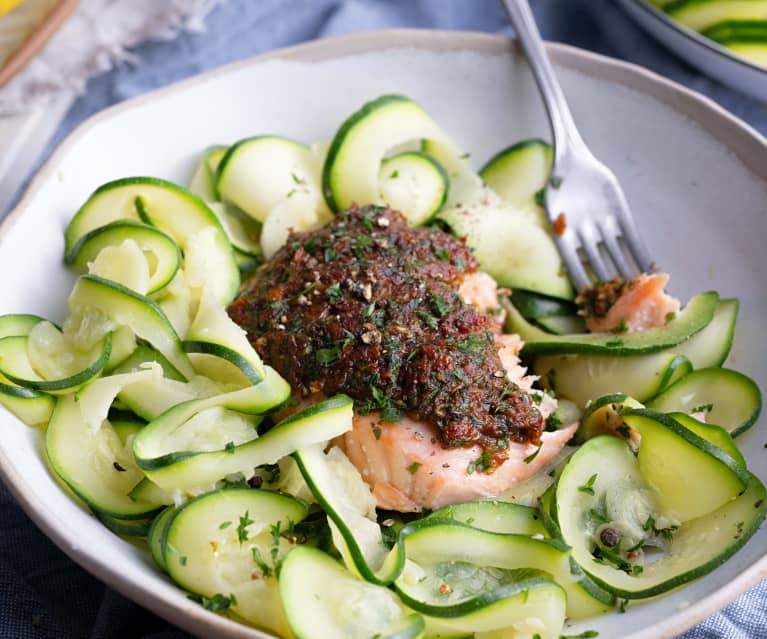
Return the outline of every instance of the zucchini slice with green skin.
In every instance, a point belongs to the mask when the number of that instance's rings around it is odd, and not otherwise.
[[[376,507],[369,488],[362,479],[358,471],[338,449],[334,448],[325,455],[322,446],[302,446],[293,455],[302,474],[312,493],[329,517],[334,542],[349,569],[354,570],[364,579],[377,585],[389,585],[401,573],[405,560],[401,535],[391,550],[386,546],[378,523],[367,515]]]
[[[160,509],[157,504],[133,499],[127,496],[131,489],[144,475],[136,465],[130,450],[120,438],[109,422],[104,422],[95,430],[89,427],[83,418],[74,395],[68,395],[60,398],[50,420],[45,437],[46,452],[53,468],[59,476],[93,511],[111,518],[122,520],[140,520],[149,518]],[[136,426],[133,433],[138,432],[142,426]]]
[[[317,206],[322,200],[319,178],[320,170],[320,159],[309,146],[292,139],[271,135],[265,135],[244,139],[231,146],[221,160],[216,172],[216,192],[220,200],[232,203],[258,222],[264,223],[271,210],[292,193],[300,189],[310,191]]]
[[[324,639],[368,639],[373,636],[382,639],[415,639],[422,636],[425,627],[423,618],[417,614],[408,613],[395,594],[387,588],[361,581],[344,568],[341,564],[322,551],[306,546],[299,546],[288,553],[281,566],[279,582],[281,597],[287,618],[293,632],[298,639],[312,639],[320,633]]]
[[[162,490],[147,478],[145,477],[135,485],[129,493],[129,497],[136,500],[140,500],[156,504],[158,507],[167,506],[174,504],[174,500],[172,494]]]
[[[164,527],[163,543],[167,573],[182,588],[207,598],[220,597],[229,599],[228,610],[252,623],[284,636],[290,636],[280,599],[276,575],[282,560],[293,544],[282,535],[307,516],[308,506],[291,496],[269,491],[243,488],[227,488],[208,493],[191,500],[176,510]]]
[[[739,308],[739,303],[737,299],[726,299],[720,301],[716,308],[711,322],[702,330],[685,341],[673,347],[673,351],[688,358],[695,369],[718,367],[723,364],[731,350]]]
[[[46,424],[49,420],[55,407],[56,401],[51,395],[16,385],[0,375],[0,405],[2,405],[20,420],[29,426],[35,426],[39,424]]]
[[[675,0],[663,6],[663,10],[676,20],[685,26],[695,31],[702,31],[720,22],[731,20],[767,20],[767,3],[763,0]]]
[[[767,45],[767,13],[765,19],[761,20],[726,20],[715,24],[701,32],[702,35],[711,39],[725,46],[729,47],[733,45],[747,45],[751,44],[758,48],[760,44],[763,51]]]
[[[735,443],[731,435],[722,427],[714,424],[709,424],[698,420],[685,413],[671,412],[667,415],[678,423],[694,433],[694,434],[710,443],[723,451],[744,468],[746,468],[747,464],[745,459]]]
[[[92,513],[103,525],[116,534],[121,536],[147,538],[154,518],[136,519],[122,519],[114,517],[96,510]]]
[[[66,258],[67,263],[86,269],[89,262],[92,262],[103,248],[118,246],[128,239],[134,240],[142,251],[152,253],[154,266],[150,276],[147,294],[156,292],[168,284],[177,272],[182,260],[181,252],[172,238],[158,228],[127,220],[119,220],[88,232],[79,239]]]
[[[112,320],[116,325],[128,325],[137,336],[148,342],[166,357],[177,370],[188,379],[195,373],[182,347],[178,336],[164,313],[156,302],[117,283],[91,275],[83,275],[78,280],[69,298],[70,311],[90,307],[96,309]]]
[[[200,157],[196,168],[189,183],[188,189],[204,201],[209,202],[213,202],[218,199],[215,187],[215,178],[217,168],[226,152],[228,147],[221,145],[212,145],[205,149]]]
[[[588,403],[582,416],[578,430],[575,437],[577,443],[582,444],[587,440],[600,435],[618,435],[628,438],[630,433],[621,416],[624,409],[631,408],[643,408],[643,405],[632,397],[624,393],[615,393],[600,397]]]
[[[290,385],[272,369],[267,367],[268,377],[262,383],[231,392],[183,402],[174,405],[148,424],[136,438],[134,444],[134,451],[141,467],[147,470],[161,468],[198,453],[225,449],[232,441],[235,446],[247,443],[257,437],[255,430],[247,427],[246,441],[233,441],[240,439],[237,424],[221,424],[221,433],[215,434],[216,423],[204,426],[208,436],[199,440],[199,448],[188,449],[183,446],[196,442],[198,438],[187,441],[189,434],[184,427],[196,416],[213,409],[256,415],[264,414],[281,407],[290,396]],[[218,419],[225,421],[226,414],[218,414]],[[233,426],[232,430],[227,430],[226,425]]]
[[[84,368],[71,375],[58,379],[44,379],[33,369],[28,352],[29,336],[6,337],[0,340],[0,373],[10,381],[23,387],[56,395],[67,394],[76,391],[89,381],[99,376],[109,360],[111,349],[111,333],[107,333],[92,349],[93,358]]]
[[[666,389],[647,403],[647,407],[663,412],[680,411],[686,413],[692,413],[702,411],[706,413],[706,422],[721,426],[735,437],[750,428],[759,416],[762,405],[761,393],[754,381],[745,375],[734,370],[719,368],[708,368],[693,371]]]
[[[348,431],[352,427],[353,403],[349,397],[339,395],[314,405],[287,418],[256,439],[238,446],[225,447],[224,441],[220,450],[211,452],[180,451],[166,455],[161,452],[168,449],[159,447],[163,434],[172,431],[174,427],[181,424],[188,408],[183,405],[177,409],[172,409],[143,429],[134,441],[134,452],[138,463],[150,480],[166,491],[187,493],[212,484],[229,475],[241,473],[247,478],[253,475],[254,469],[258,466],[275,463],[281,458],[292,453],[298,448],[325,442]],[[226,402],[230,409],[238,410],[237,405]],[[264,385],[266,381],[253,388]]]
[[[304,187],[300,187],[272,208],[262,226],[260,238],[261,249],[265,258],[270,259],[286,242],[291,230],[301,232],[320,228],[332,218],[332,214],[327,211],[318,194],[308,190]]]
[[[248,340],[246,332],[230,319],[224,307],[210,294],[203,292],[197,312],[188,330],[183,346],[197,372],[218,381],[232,381],[241,385],[257,384],[265,378],[264,366],[258,354]]]
[[[498,199],[498,206],[487,204],[489,200],[481,198],[468,204],[444,210],[439,215],[439,219],[445,222],[456,236],[465,237],[467,245],[473,249],[483,271],[488,273],[502,286],[533,291],[546,295],[569,300],[575,296],[572,286],[563,269],[560,255],[548,230],[544,230],[539,223],[523,213],[503,204],[492,191],[490,197]]]
[[[391,208],[401,211],[405,214],[410,226],[418,226],[428,223],[442,207],[447,198],[449,187],[449,179],[444,167],[432,157],[420,151],[406,151],[382,160],[379,172],[378,182],[381,201]]]
[[[486,163],[479,173],[484,182],[507,202],[514,206],[524,206],[533,203],[538,192],[545,188],[550,177],[553,161],[553,147],[541,139],[527,139],[519,142],[499,152]],[[542,219],[548,226],[548,221],[543,210]]]
[[[148,377],[134,382],[122,388],[116,398],[138,416],[150,422],[158,418],[169,409],[180,403],[199,399],[201,395],[207,397],[217,394],[221,392],[219,387],[206,387],[202,389],[194,383],[186,383],[158,377]]]
[[[260,225],[252,219],[234,210],[225,204],[217,202],[208,202],[209,206],[220,222],[235,252],[246,255],[252,258],[261,257],[262,249],[259,241]]]
[[[562,588],[540,572],[529,570],[511,571],[506,583],[473,595],[454,605],[442,604],[446,596],[438,594],[440,588],[447,589],[439,579],[427,579],[432,591],[427,594],[437,600],[432,606],[421,602],[414,597],[425,597],[420,591],[406,592],[404,586],[399,593],[401,598],[408,606],[422,610],[429,636],[444,637],[506,637],[509,628],[513,628],[511,636],[540,637],[544,639],[558,639],[565,620],[566,596]]]
[[[529,291],[521,290],[513,290],[510,296],[510,301],[513,306],[525,319],[532,320],[537,320],[548,317],[571,316],[577,312],[577,307],[573,302],[543,295]]]
[[[568,334],[581,333],[586,331],[585,320],[581,317],[574,314],[569,316],[549,316],[540,318],[534,322],[550,333],[557,335],[564,335]]]
[[[131,356],[135,351],[137,347],[137,343],[135,334],[129,326],[118,326],[111,332],[111,350],[109,358],[103,370],[105,374],[110,373]]]
[[[323,167],[322,187],[326,202],[332,211],[337,212],[346,209],[355,202],[362,204],[382,204],[379,181],[381,161],[390,149],[416,139],[428,139],[432,145],[448,149],[448,155],[460,156],[453,143],[423,109],[410,99],[400,95],[384,95],[364,105],[343,123],[333,138]],[[418,217],[415,211],[403,210],[407,219]],[[440,164],[449,172],[454,168],[437,158]]]
[[[205,231],[213,236],[205,247],[208,268],[217,271],[209,274],[215,284],[222,302],[227,303],[236,297],[239,286],[239,273],[232,252],[232,248],[220,223],[208,206],[195,195],[177,184],[162,179],[146,177],[129,177],[104,184],[96,190],[76,214],[65,231],[65,259],[71,259],[77,242],[88,232],[109,223],[119,220],[141,221],[159,228],[170,236],[186,254],[192,242],[199,242],[198,236]]]
[[[622,418],[629,427],[639,432],[641,440],[637,457],[639,471],[644,480],[658,493],[657,502],[662,513],[683,523],[710,513],[732,500],[744,490],[751,476],[743,466],[722,450],[683,426],[666,414],[646,409],[630,409],[623,412]]]
[[[745,492],[710,514],[685,523],[672,532],[665,556],[644,565],[636,573],[625,565],[623,571],[607,561],[598,562],[593,555],[597,531],[607,525],[613,525],[628,537],[625,526],[641,539],[653,530],[657,522],[652,519],[654,506],[640,476],[636,459],[627,443],[616,437],[602,436],[590,440],[575,453],[561,475],[556,492],[556,514],[563,538],[572,548],[573,557],[596,582],[621,598],[636,599],[656,596],[705,575],[723,563],[746,542],[764,520],[767,509],[767,491],[756,477],[750,476]],[[616,486],[622,487],[608,505],[604,508],[606,491],[615,491]]]
[[[627,355],[657,352],[682,343],[704,328],[712,321],[720,299],[716,292],[707,292],[695,295],[678,315],[664,326],[636,332],[622,334],[606,333],[589,333],[565,335],[551,335],[531,325],[522,316],[511,304],[504,304],[508,312],[507,323],[508,331],[519,335],[526,342],[522,353],[527,356],[568,353],[594,353],[598,354]]]
[[[28,336],[33,328],[39,323],[46,320],[44,318],[31,314],[7,314],[5,315],[0,315],[0,339],[7,337],[24,336]]]
[[[450,520],[490,532],[509,534],[536,535],[548,536],[536,508],[509,502],[489,501],[473,501],[444,507],[437,510],[424,519],[429,520]]]
[[[409,566],[395,582],[395,588],[409,607],[430,616],[451,616],[452,605],[433,605],[440,601],[457,604],[473,590],[476,580],[455,578],[447,583],[453,589],[448,597],[434,590],[429,578],[420,582],[425,573],[437,575],[444,569],[468,574],[495,570],[510,571],[525,569],[546,572],[567,594],[567,617],[579,619],[610,610],[616,600],[609,593],[599,591],[606,601],[597,600],[588,589],[593,586],[577,565],[572,564],[568,547],[559,540],[538,539],[525,535],[492,533],[460,524],[426,520],[412,524],[401,531]],[[414,562],[420,569],[414,569],[409,562]],[[470,592],[461,592],[463,586]],[[439,614],[441,606],[445,612]]]
[[[585,322],[583,318],[577,314],[577,306],[571,302],[542,295],[528,291],[518,289],[513,291],[510,297],[511,303],[521,314],[525,319],[549,332],[559,335],[563,334],[582,333],[586,332]]]
[[[131,354],[118,365],[112,372],[118,374],[137,371],[144,367],[145,364],[155,362],[161,366],[162,374],[166,379],[182,382],[186,380],[161,353],[147,344],[141,343],[133,350]]]
[[[618,392],[624,392],[640,401],[644,401],[660,392],[670,384],[688,374],[693,369],[686,357],[676,354],[673,347],[669,350],[644,355],[616,356],[592,354],[546,355],[534,358],[532,368],[534,373],[541,377],[543,385],[582,407],[595,398]]]
[[[169,506],[163,510],[154,518],[147,535],[147,541],[152,557],[157,565],[166,573],[167,569],[165,558],[165,546],[164,541],[167,528],[176,511],[176,506]]]
[[[760,67],[767,67],[767,43],[763,42],[756,42],[731,40],[724,45],[735,54]]]

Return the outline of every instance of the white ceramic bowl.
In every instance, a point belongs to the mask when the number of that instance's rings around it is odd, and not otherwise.
[[[767,101],[767,69],[750,62],[712,40],[701,35],[677,22],[646,0],[618,0],[619,4],[642,28],[680,57],[706,74],[733,88],[763,101]]]
[[[367,100],[389,91],[414,97],[480,164],[499,148],[526,136],[548,136],[546,121],[524,62],[505,37],[430,31],[394,31],[356,35],[306,44],[235,64],[111,108],[80,126],[48,161],[0,232],[0,312],[35,312],[59,321],[64,315],[67,294],[74,279],[62,265],[63,229],[73,213],[97,185],[116,177],[144,174],[186,182],[198,153],[211,143],[229,143],[248,135],[271,132],[313,141],[330,137],[344,117]],[[674,274],[673,291],[683,297],[709,287],[742,299],[742,313],[732,359],[737,368],[767,383],[767,344],[762,335],[767,308],[767,262],[762,258],[767,230],[767,142],[711,102],[639,68],[560,45],[549,46],[577,121],[594,151],[617,172],[658,263]],[[155,568],[146,550],[110,533],[66,495],[48,473],[42,458],[40,434],[3,412],[0,416],[0,472],[23,508],[68,555],[112,587],[196,635],[227,638],[266,637],[261,633],[210,613],[190,601]],[[658,601],[590,621],[567,631],[598,628],[601,637],[669,638],[724,605],[767,572],[767,531],[761,530],[734,558],[705,578]],[[767,480],[767,457],[762,453],[766,435],[764,419],[740,440],[753,470]]]

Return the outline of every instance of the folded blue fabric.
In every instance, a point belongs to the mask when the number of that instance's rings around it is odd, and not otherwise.
[[[496,0],[229,0],[209,15],[206,34],[185,34],[171,42],[147,43],[135,49],[143,64],[115,70],[89,82],[87,94],[77,101],[58,130],[50,150],[81,121],[109,105],[231,61],[298,42],[346,32],[396,27],[418,27],[512,33]],[[188,636],[112,591],[71,562],[22,513],[4,486],[0,488],[0,639],[88,638],[95,639],[180,639]],[[534,0],[533,5],[544,37],[639,63],[705,93],[767,135],[767,108],[702,76],[648,38],[609,0]],[[767,582],[762,584],[696,628],[683,635],[683,639],[751,639],[767,637]]]

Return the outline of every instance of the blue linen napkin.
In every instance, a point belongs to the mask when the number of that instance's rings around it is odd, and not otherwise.
[[[114,103],[220,65],[278,47],[339,33],[397,27],[418,27],[512,33],[496,0],[230,0],[210,14],[205,34],[183,34],[176,41],[147,43],[134,50],[143,63],[139,66],[116,69],[89,82],[88,92],[73,105],[45,155],[85,118]],[[137,639],[184,639],[188,636],[109,589],[74,564],[49,541],[20,510],[6,488],[0,484],[0,639]],[[705,93],[767,135],[767,107],[707,79],[648,38],[609,0],[533,0],[534,9],[544,37],[636,62]],[[763,582],[724,610],[683,635],[681,639],[753,639],[767,636],[767,582]]]

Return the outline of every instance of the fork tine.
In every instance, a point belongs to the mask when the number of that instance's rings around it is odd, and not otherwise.
[[[618,240],[620,233],[617,222],[613,216],[609,216],[604,219],[600,225],[600,229],[602,233],[602,238],[606,248],[619,274],[627,279],[632,279],[638,274],[636,269],[627,262],[623,248]]]
[[[594,273],[600,281],[607,281],[611,278],[606,265],[599,251],[598,243],[600,239],[598,231],[593,225],[584,223],[580,225],[577,230],[581,241],[581,245],[586,255],[588,261]]]
[[[633,258],[639,267],[640,271],[650,273],[655,270],[655,266],[637,228],[628,203],[621,187],[616,182],[616,215],[620,228],[622,232],[622,236]]]
[[[574,287],[577,293],[585,287],[592,285],[589,278],[577,252],[578,244],[574,232],[568,229],[563,236],[555,236],[559,251]]]

